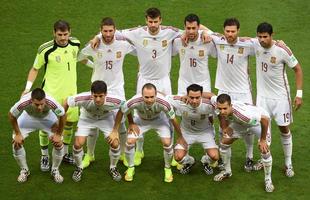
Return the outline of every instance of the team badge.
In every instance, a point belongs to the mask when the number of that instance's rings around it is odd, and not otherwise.
[[[258,51],[256,51],[256,55],[259,56],[260,56],[260,52]]]
[[[98,58],[102,58],[102,52],[97,52],[97,56]]]
[[[220,46],[220,50],[224,51],[222,50],[224,50],[224,45],[222,43]]]
[[[185,49],[181,49],[181,55],[185,55]]]
[[[116,53],[116,57],[117,59],[121,58],[122,54],[121,55],[121,51],[117,51]]]
[[[188,112],[186,111],[184,111],[183,114],[184,117],[188,117]]]
[[[200,118],[201,120],[206,119],[206,114],[201,114]]]
[[[238,54],[243,54],[244,50],[244,48],[243,47],[239,47],[238,52]]]
[[[163,40],[162,43],[162,47],[166,47],[168,43],[167,40]]]
[[[147,46],[148,45],[148,41],[149,40],[145,39],[143,41],[143,46]]]
[[[61,110],[57,108],[56,110],[55,108],[55,114],[58,115],[59,115],[63,112]]]
[[[56,56],[55,58],[58,63],[62,62],[61,61],[61,57],[60,56]]]
[[[276,63],[276,57],[271,57],[270,62],[274,64]]]
[[[66,49],[64,52],[64,54],[67,54],[68,53]]]
[[[199,57],[204,57],[204,50],[199,50]]]

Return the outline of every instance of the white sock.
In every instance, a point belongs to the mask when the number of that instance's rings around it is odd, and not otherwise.
[[[269,179],[271,180],[272,163],[272,157],[270,152],[269,152],[265,154],[261,154],[263,165],[264,166],[265,180]]]
[[[68,150],[69,146],[68,144],[63,144],[63,149],[64,155],[67,154],[68,154]]]
[[[125,156],[128,163],[128,167],[134,167],[134,158],[135,148],[135,144],[130,145],[126,142]]]
[[[144,138],[144,136],[139,138],[138,139],[136,142],[136,151],[143,152]]]
[[[243,138],[245,142],[246,146],[246,158],[254,159],[253,158],[253,150],[254,138],[254,134],[245,134],[245,136]]]
[[[82,161],[84,153],[83,147],[79,149],[75,149],[73,145],[73,157],[75,161],[77,167],[82,168],[83,168]]]
[[[165,168],[170,168],[171,166],[171,164],[173,156],[173,149],[172,145],[173,147],[172,143],[170,146],[166,147],[165,146],[163,147],[164,149],[163,153],[164,157]]]
[[[66,145],[64,145],[61,147],[56,149],[55,147],[53,148],[52,153],[52,170],[54,169],[58,169],[62,161],[64,154],[64,146]]]
[[[226,173],[227,172],[231,172],[231,149],[230,145],[222,144],[221,143],[220,152],[224,165]]]
[[[193,157],[188,154],[186,154],[180,162],[180,164],[184,165],[189,164],[193,164],[195,161]]]
[[[48,147],[44,149],[41,148],[41,155],[44,156],[49,156],[48,149]]]
[[[292,165],[292,146],[293,148],[292,135],[290,131],[287,133],[281,133],[281,141],[284,154],[285,160],[285,165],[288,166]]]
[[[117,164],[120,157],[120,146],[117,146],[119,147],[115,149],[111,147],[110,148],[109,152],[110,160],[110,169],[113,168],[115,168]]]
[[[93,157],[94,156],[96,143],[99,133],[98,132],[94,135],[91,135],[87,137],[87,153],[88,155]]]
[[[26,154],[25,150],[23,146],[20,149],[16,150],[13,145],[13,155],[17,163],[21,169],[24,169],[29,170],[26,159]]]

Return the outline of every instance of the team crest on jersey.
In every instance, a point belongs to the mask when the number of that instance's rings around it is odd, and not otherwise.
[[[259,56],[260,54],[260,52],[258,51],[256,51],[256,55]]]
[[[206,119],[206,114],[201,114],[200,118],[201,120]]]
[[[56,62],[60,63],[61,61],[61,55],[60,57],[59,55],[55,57],[56,61]]]
[[[97,52],[97,56],[98,58],[102,58],[102,52]]]
[[[184,117],[188,117],[188,112],[186,111],[184,111],[183,114]]]
[[[239,47],[238,52],[238,54],[243,54],[244,50],[244,48],[243,47]]]
[[[148,45],[148,41],[149,40],[145,39],[143,41],[143,46],[147,46]]]
[[[116,54],[116,58],[118,59],[122,57],[122,55],[121,51],[117,51]]]
[[[181,55],[185,55],[185,49],[181,49]]]
[[[276,57],[271,57],[270,62],[274,64],[276,63]]]
[[[204,50],[199,50],[199,57],[204,57]]]
[[[67,54],[68,53],[66,49],[64,52],[64,54]]]
[[[168,43],[167,40],[163,40],[162,43],[162,47],[166,47]]]
[[[220,50],[224,51],[222,50],[224,50],[224,45],[222,43],[220,46]]]

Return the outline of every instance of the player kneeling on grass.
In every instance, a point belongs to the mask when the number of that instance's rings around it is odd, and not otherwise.
[[[79,106],[81,112],[77,126],[78,128],[75,134],[75,140],[73,148],[73,156],[76,164],[76,168],[72,176],[72,178],[75,182],[79,182],[81,179],[83,170],[82,165],[82,160],[84,153],[83,146],[88,136],[96,135],[99,130],[103,132],[105,138],[110,145],[109,155],[110,157],[110,174],[115,181],[120,181],[122,177],[117,168],[117,164],[120,156],[120,150],[119,137],[118,132],[111,134],[115,118],[112,110],[118,109],[123,102],[122,100],[113,96],[107,94],[107,84],[103,81],[94,81],[91,86],[91,91],[78,94],[74,96],[68,97],[67,102],[66,100],[64,107],[66,111],[68,107],[72,107]]]
[[[230,162],[231,158],[231,149],[230,145],[237,139],[240,138],[249,131],[259,137],[259,148],[261,153],[262,161],[264,166],[265,180],[265,188],[266,192],[273,192],[274,188],[271,177],[272,163],[272,158],[270,150],[266,140],[267,136],[268,130],[268,126],[270,119],[269,114],[262,108],[255,106],[235,101],[236,102],[231,102],[230,96],[226,94],[222,94],[217,97],[216,103],[219,113],[220,125],[223,131],[223,135],[222,139],[220,143],[220,153],[224,164],[225,170],[222,171],[214,177],[214,181],[221,181],[232,176],[231,166]]]
[[[62,133],[65,121],[65,113],[63,107],[59,104],[52,97],[46,96],[44,91],[39,88],[35,88],[32,92],[25,95],[9,110],[9,119],[13,127],[13,155],[21,169],[20,174],[17,179],[18,182],[26,182],[30,173],[26,159],[26,153],[23,144],[26,137],[32,132],[38,130],[42,130],[48,133],[49,138],[53,145],[52,160],[53,161],[52,166],[51,175],[56,183],[63,183],[63,178],[60,174],[58,169],[62,160],[64,152],[62,138]]]
[[[209,116],[214,114],[214,107],[208,99],[202,98],[203,87],[196,84],[191,84],[187,89],[187,103],[184,103],[181,96],[167,96],[167,98],[173,106],[178,114],[183,118],[180,125],[183,136],[188,146],[187,148],[183,147],[182,145],[177,143],[175,146],[175,151],[174,156],[177,162],[183,166],[180,170],[180,174],[186,174],[190,172],[191,168],[195,162],[194,158],[188,154],[188,150],[192,144],[197,143],[201,144],[205,150],[205,154],[201,160],[204,170],[207,175],[213,174],[213,168],[217,166],[217,161],[219,158],[218,147],[215,141],[215,132],[213,124],[210,120]]]
[[[173,149],[172,132],[169,121],[169,118],[180,138],[182,138],[181,130],[176,120],[175,115],[173,108],[170,104],[162,95],[158,94],[155,85],[150,83],[146,83],[142,88],[142,94],[136,95],[129,100],[122,106],[120,111],[118,112],[115,120],[115,124],[113,129],[113,133],[118,131],[123,114],[127,114],[129,124],[128,133],[125,152],[126,159],[128,162],[128,168],[125,177],[125,181],[133,181],[133,177],[135,172],[134,164],[135,144],[138,138],[142,138],[144,133],[152,129],[156,131],[161,139],[164,151],[164,158],[165,166],[164,170],[165,174],[164,181],[167,182],[173,182],[173,175],[171,169],[171,163],[173,155]],[[131,113],[137,110],[137,115],[133,120]]]

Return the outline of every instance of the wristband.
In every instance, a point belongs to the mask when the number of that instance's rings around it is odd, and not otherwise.
[[[296,95],[296,97],[302,98],[303,92],[302,90],[297,90]]]
[[[26,85],[25,90],[30,90],[33,84],[33,82],[29,81],[27,81]]]

